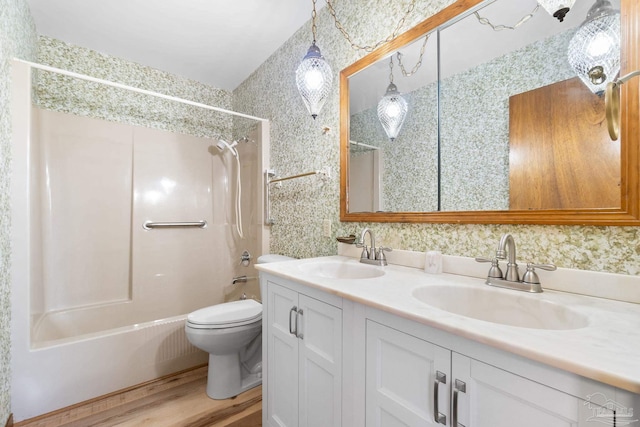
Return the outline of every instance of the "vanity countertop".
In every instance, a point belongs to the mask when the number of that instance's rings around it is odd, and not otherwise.
[[[384,267],[365,266],[372,269],[384,269],[384,275],[372,278],[346,279],[326,278],[305,273],[304,266],[313,263],[330,261],[365,267],[356,259],[343,256],[332,256],[256,265],[258,270],[297,282],[341,297],[397,315],[503,350],[576,374],[623,389],[640,394],[640,304],[617,301],[545,289],[542,294],[530,294],[513,290],[490,288],[500,293],[517,293],[524,303],[530,298],[559,304],[587,317],[588,326],[576,329],[560,330],[535,329],[511,326],[474,319],[439,309],[418,300],[411,295],[415,289],[427,286],[487,287],[481,278],[450,274],[428,274],[420,269],[390,264]]]

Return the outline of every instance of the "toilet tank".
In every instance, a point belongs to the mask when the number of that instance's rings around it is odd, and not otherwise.
[[[277,254],[265,254],[260,256],[259,256],[256,262],[258,264],[263,264],[277,262],[285,261],[290,260],[294,260],[295,258]]]

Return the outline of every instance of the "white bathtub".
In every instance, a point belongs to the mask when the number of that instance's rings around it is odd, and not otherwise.
[[[98,166],[85,168],[78,173],[99,174],[99,180],[73,176],[71,190],[49,188],[49,182],[55,182],[55,171],[47,163],[50,159],[68,161],[69,155],[54,152],[57,148],[51,145],[44,149],[38,146],[30,95],[31,79],[23,64],[15,63],[12,72],[14,95],[12,101],[12,292],[11,297],[12,411],[17,422],[207,362],[207,354],[190,345],[184,331],[185,316],[195,309],[223,302],[232,277],[238,275],[255,275],[253,268],[238,271],[239,255],[246,249],[256,256],[268,245],[268,234],[259,220],[262,203],[262,155],[240,152],[244,161],[242,181],[249,180],[242,193],[251,196],[246,208],[245,240],[238,241],[233,233],[229,181],[231,164],[208,152],[207,145],[190,136],[188,143],[179,142],[175,136],[147,129],[133,131],[150,135],[155,145],[129,145],[122,149],[100,149]],[[142,224],[147,221],[208,221],[205,229],[144,230]],[[112,160],[120,165],[125,177],[139,173],[131,182],[113,178],[106,185],[102,167]],[[108,198],[111,191],[130,191],[121,204],[117,206]],[[162,204],[174,189],[188,200]],[[268,141],[268,125],[263,123],[256,140]],[[74,154],[95,156],[83,142]],[[87,199],[90,214],[78,214],[77,207]],[[84,239],[93,243],[85,250],[74,243]],[[56,221],[56,202],[68,196],[71,201],[58,207]],[[128,155],[133,155],[134,167],[127,166]],[[104,218],[96,218],[108,208],[113,210]],[[113,136],[113,130],[103,130],[104,138]],[[261,147],[245,144],[239,151]],[[62,167],[65,174],[76,173],[74,169]],[[64,118],[56,116],[51,122],[61,122]],[[187,162],[174,167],[176,159]]]
[[[12,367],[22,373],[12,383],[13,400],[12,411],[22,419],[30,418],[63,407],[201,364],[206,363],[208,355],[194,347],[188,342],[184,329],[185,316],[181,316],[79,335],[77,330],[64,331],[65,324],[78,324],[69,321],[73,316],[59,313],[49,326],[49,331],[56,331],[52,337],[41,336],[39,343],[18,359],[14,358]],[[53,322],[64,319],[54,327]]]

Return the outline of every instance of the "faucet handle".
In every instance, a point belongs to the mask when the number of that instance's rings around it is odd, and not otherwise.
[[[491,258],[476,257],[475,260],[476,262],[487,263],[492,263],[487,277],[503,279],[503,275],[502,271],[499,266],[499,262],[498,258]]]
[[[380,260],[384,260],[386,261],[385,251],[387,252],[391,252],[392,250],[392,248],[386,247],[379,247],[378,249],[377,247],[376,258],[376,259]]]
[[[541,284],[539,278],[536,272],[535,273],[535,268],[538,268],[549,271],[554,271],[558,268],[553,264],[537,264],[529,262],[527,265],[527,269],[525,273],[522,278],[523,283],[537,284]]]
[[[532,268],[532,269],[537,268],[538,268],[549,271],[554,271],[558,268],[553,264],[543,264],[527,263],[527,269]]]
[[[368,259],[370,254],[369,250],[366,245],[362,244],[357,247],[362,247],[363,249],[361,253],[361,259]],[[373,251],[373,248],[372,249]]]
[[[355,244],[357,248],[363,248],[361,255],[361,259],[368,259],[369,257],[369,252],[368,248],[364,242],[364,240],[360,240],[355,242]]]

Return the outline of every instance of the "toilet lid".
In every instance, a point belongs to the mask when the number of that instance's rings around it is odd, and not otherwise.
[[[252,299],[236,301],[216,305],[197,310],[191,313],[187,317],[187,321],[192,324],[212,327],[217,326],[229,327],[233,326],[244,325],[260,320],[262,316],[262,304]]]
[[[258,264],[271,263],[292,260],[296,259],[294,258],[277,254],[265,254],[258,257],[257,262]]]

